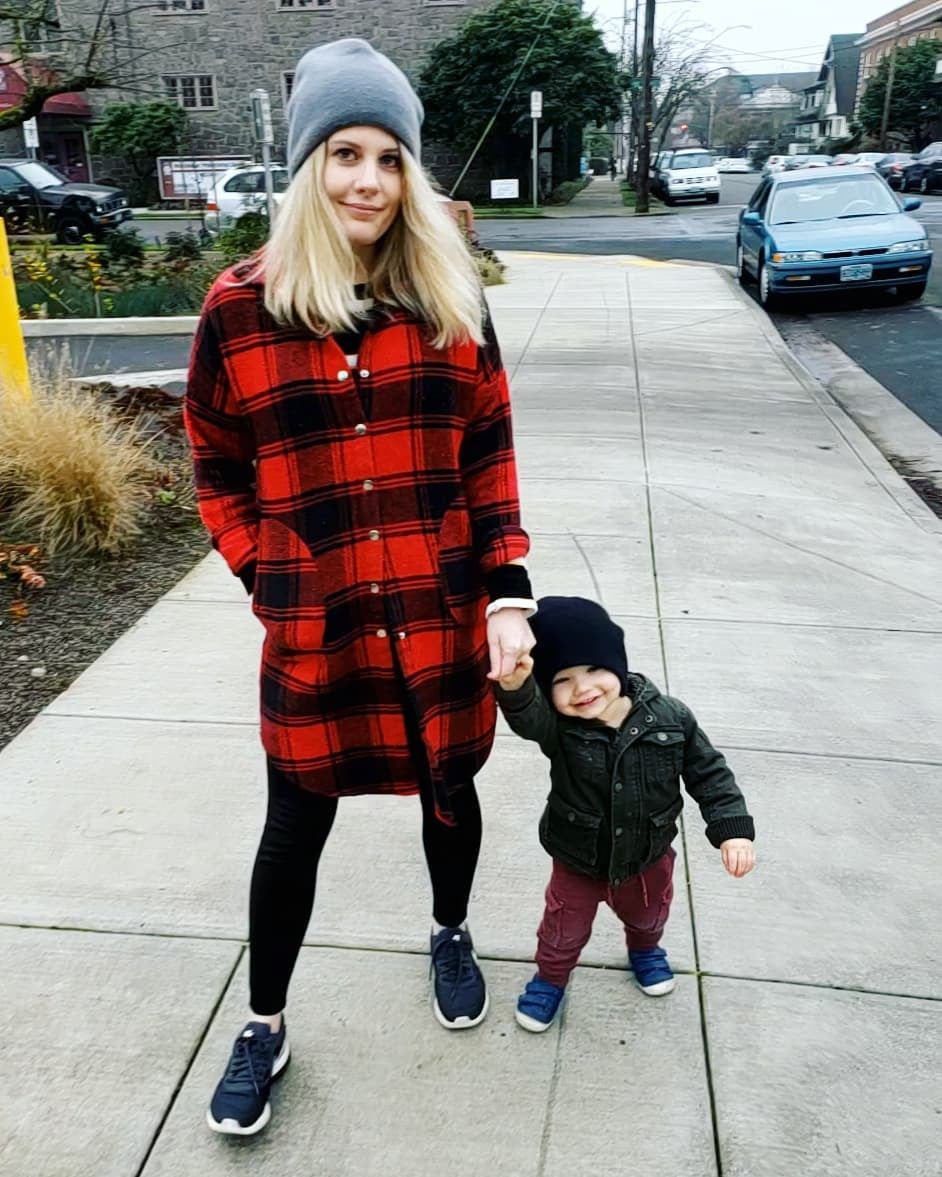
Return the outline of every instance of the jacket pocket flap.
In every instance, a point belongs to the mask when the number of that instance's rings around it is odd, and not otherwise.
[[[551,793],[548,799],[548,806],[554,817],[575,827],[597,831],[601,824],[601,818],[596,815],[589,814],[574,808]]]
[[[670,807],[660,812],[651,815],[649,820],[653,826],[660,827],[665,827],[675,823],[683,808],[683,798],[678,798]]]
[[[663,729],[646,733],[642,738],[643,743],[657,747],[675,747],[685,742],[685,732],[681,729]]]

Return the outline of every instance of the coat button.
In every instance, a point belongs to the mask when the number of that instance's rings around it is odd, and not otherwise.
[[[371,530],[368,535],[368,538],[372,541],[376,541],[380,539],[380,534],[378,530]]]
[[[374,594],[378,594],[380,590],[379,584],[374,582],[370,584],[369,589],[370,587],[370,592]]]
[[[617,877],[612,880],[612,885],[616,887],[620,886],[623,881],[621,877]]]
[[[615,792],[619,792],[623,789],[622,782],[616,781],[613,787]]]
[[[654,722],[654,718],[652,715],[647,715],[645,718],[646,723],[650,723]]]
[[[359,374],[361,378],[367,379],[370,375],[370,371],[367,369],[361,369]]]
[[[663,732],[658,733],[658,738],[661,742],[665,742],[668,738],[667,734]]]
[[[635,735],[639,733],[639,729],[637,727],[633,727],[629,729],[631,735]]]
[[[337,374],[337,381],[345,381],[349,379],[350,373],[346,370],[340,370]]]
[[[367,432],[367,428],[366,424],[358,423],[355,427],[355,433],[359,436],[364,436]]]
[[[402,631],[397,632],[397,639],[401,641],[405,640],[406,637],[406,633]]]
[[[569,822],[574,822],[575,820],[575,815],[572,811],[567,814]]]
[[[363,490],[367,492],[374,490],[374,482],[370,479],[366,479],[363,483]]]
[[[383,628],[379,628],[376,632],[376,636],[379,638],[387,638],[387,630]]]
[[[620,837],[623,833],[623,827],[615,827],[614,833],[616,837]]]

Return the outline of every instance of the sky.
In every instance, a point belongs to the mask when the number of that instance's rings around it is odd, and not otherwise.
[[[680,20],[691,26],[690,38],[716,42],[706,50],[711,67],[728,65],[742,73],[764,73],[818,70],[830,35],[863,32],[867,22],[898,6],[901,0],[757,0],[657,0],[657,26]],[[588,14],[596,12],[596,22],[604,29],[608,46],[617,51],[620,47],[625,0],[583,0],[583,11]],[[634,0],[627,0],[629,23],[634,13]],[[643,0],[639,19],[643,30]],[[627,42],[631,45],[630,22]]]

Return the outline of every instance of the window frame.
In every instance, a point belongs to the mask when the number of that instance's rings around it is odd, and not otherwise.
[[[160,17],[183,16],[204,16],[210,11],[210,0],[156,0],[153,9],[153,14]],[[199,8],[190,7],[194,2],[203,5]],[[181,3],[186,7],[175,7],[175,3]]]
[[[274,0],[276,12],[295,13],[301,12],[314,13],[335,12],[337,9],[336,0],[313,0],[313,2],[306,2],[306,0]]]
[[[198,113],[219,110],[219,98],[216,74],[195,73],[193,74],[161,74],[167,100],[174,101],[183,109],[189,112]],[[201,88],[199,82],[200,78],[208,78],[211,84],[212,92],[212,103],[207,105],[200,102],[194,105],[187,105],[183,100],[183,89],[181,83],[185,80],[192,80],[194,84],[194,94],[199,97]],[[178,90],[177,94],[171,94],[167,85],[168,81],[178,82]]]

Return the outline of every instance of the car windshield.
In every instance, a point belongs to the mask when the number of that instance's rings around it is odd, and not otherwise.
[[[19,175],[35,188],[42,189],[61,185],[68,182],[65,177],[46,165],[36,161],[30,161],[15,165]]]
[[[669,166],[671,170],[679,170],[697,168],[709,167],[713,166],[713,160],[711,156],[708,152],[693,152],[676,155],[670,160]]]
[[[778,185],[774,194],[769,217],[769,224],[800,223],[833,219],[872,216],[899,213],[899,206],[883,180],[874,175],[856,175],[819,181],[811,179]]]

